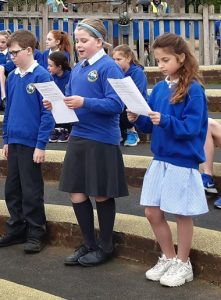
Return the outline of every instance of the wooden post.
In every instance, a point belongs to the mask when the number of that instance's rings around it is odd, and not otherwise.
[[[48,33],[49,29],[48,28],[48,8],[47,4],[41,5],[42,19],[42,32],[40,44],[41,45],[41,49],[45,49],[45,45],[46,37]]]
[[[204,65],[209,65],[210,63],[210,53],[209,48],[210,46],[208,40],[209,42],[209,20],[208,5],[204,5],[203,8],[203,31],[204,53]]]

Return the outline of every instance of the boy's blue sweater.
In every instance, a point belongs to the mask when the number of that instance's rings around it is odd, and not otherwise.
[[[8,73],[10,73],[15,67],[15,65],[11,59],[11,57],[8,51],[6,55],[2,53],[0,53],[0,65],[2,65],[5,69],[5,74],[7,77]]]
[[[63,93],[64,94],[65,94],[66,88],[70,77],[71,71],[67,70],[65,70],[62,76],[52,75],[53,78],[56,84]]]
[[[120,141],[119,116],[122,112],[124,106],[120,99],[114,91],[106,78],[114,78],[116,79],[125,77],[120,68],[108,55],[105,55],[92,65],[84,67],[79,63],[73,68],[67,88],[66,92],[67,96],[76,95],[84,97],[84,102],[83,107],[75,110],[76,113],[79,119],[79,122],[74,123],[71,134],[72,136],[76,136],[109,144],[119,145]]]
[[[36,49],[34,51],[34,61],[35,59],[38,63],[38,64],[42,66],[43,62],[42,57],[42,52],[40,50]]]
[[[142,66],[138,65],[132,64],[128,70],[129,71],[125,72],[125,77],[130,76],[132,76],[131,77],[139,90],[146,101],[148,101],[148,97],[147,92],[148,85],[146,76],[143,70],[145,69]]]
[[[49,136],[54,127],[54,121],[51,112],[45,109],[42,103],[42,97],[35,88],[32,89],[30,85],[34,83],[48,82],[52,80],[50,74],[42,67],[38,65],[31,74],[29,73],[22,77],[14,71],[9,74],[6,85],[7,104],[6,107],[3,124],[3,136],[4,144],[20,144],[44,150],[48,141]]]
[[[135,123],[138,128],[142,131],[152,133],[151,140],[151,149],[154,155],[154,159],[167,162],[178,166],[199,169],[199,164],[205,161],[204,146],[207,131],[208,121],[208,116],[207,101],[204,90],[200,84],[195,81],[191,83],[187,95],[181,103],[175,104],[171,104],[170,101],[172,93],[172,89],[168,85],[166,81],[160,81],[154,88],[149,99],[149,104],[152,110],[161,113],[161,120],[158,126],[152,124],[149,117],[141,116],[138,119]]]
[[[41,64],[46,70],[48,67],[48,58],[50,50],[51,49],[49,49],[45,50],[42,54],[42,64]],[[70,63],[70,54],[67,52],[65,51],[63,52],[64,54],[67,58]]]

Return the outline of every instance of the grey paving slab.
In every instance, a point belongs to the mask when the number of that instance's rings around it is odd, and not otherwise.
[[[134,262],[115,258],[112,261],[98,267],[90,268],[86,268],[78,266],[72,267],[63,266],[63,261],[64,257],[72,252],[71,249],[56,247],[46,247],[40,254],[32,255],[24,254],[22,245],[17,245],[6,248],[0,248],[0,278],[5,279],[20,284],[67,299],[80,300],[96,299],[109,300],[125,300],[146,300],[151,299],[156,300],[161,299],[166,300],[181,299],[179,300],[189,299],[201,300],[216,299],[221,299],[221,288],[210,283],[196,279],[192,282],[178,288],[169,288],[163,287],[157,282],[153,282],[146,280],[144,275],[146,270],[149,266],[144,265]]]

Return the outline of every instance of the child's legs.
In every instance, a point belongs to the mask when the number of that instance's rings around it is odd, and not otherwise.
[[[6,224],[7,228],[7,231],[10,232],[24,228],[25,226],[23,215],[22,202],[22,192],[19,174],[18,164],[17,149],[16,145],[12,144],[10,144],[8,149],[7,172],[7,176],[5,186],[5,199],[8,210],[9,211],[10,217]]]
[[[82,193],[71,193],[70,196],[75,214],[76,217],[78,221],[84,241],[84,243],[87,247],[91,249],[95,249],[96,247],[96,243],[94,227],[94,218],[93,207],[89,197],[86,195]]]
[[[135,126],[131,123],[130,123],[127,117],[126,107],[123,112],[120,115],[120,124],[121,134],[123,138],[126,138],[127,130],[127,129],[131,129]]]
[[[183,261],[186,262],[189,256],[190,249],[191,249],[193,233],[193,224],[192,217],[186,216],[177,215],[176,217],[177,227],[177,238],[178,248],[177,257]]]
[[[166,256],[168,258],[172,258],[176,256],[175,250],[173,244],[171,231],[167,222],[164,215],[164,212],[159,209],[161,208],[157,207],[150,206],[145,208],[145,214],[148,220],[149,221],[153,231],[160,246],[162,251]]]
[[[23,199],[23,214],[25,219],[29,225],[31,234],[35,235],[40,237],[45,231],[46,219],[44,207],[44,201],[43,197],[44,193],[44,184],[42,176],[41,165],[33,162],[33,158],[34,148],[29,147],[22,145],[17,145],[18,162],[22,189]]]
[[[221,124],[220,124],[216,121],[210,118],[208,120],[208,129],[205,143],[204,148],[206,157],[206,161],[203,165],[204,174],[205,173],[211,175],[213,174],[213,166],[214,154],[214,150],[215,146],[221,148]]]

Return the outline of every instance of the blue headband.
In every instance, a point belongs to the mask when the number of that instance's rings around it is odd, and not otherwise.
[[[77,27],[82,27],[87,29],[96,35],[96,37],[102,39],[103,41],[103,37],[101,33],[93,27],[90,25],[83,22],[79,22],[81,23],[78,23]]]

